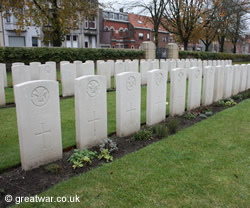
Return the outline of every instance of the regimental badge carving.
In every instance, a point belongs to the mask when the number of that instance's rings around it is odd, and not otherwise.
[[[178,81],[181,81],[183,79],[184,75],[184,73],[183,72],[179,72],[178,75]]]
[[[197,80],[200,76],[200,70],[198,68],[195,72],[195,77]]]
[[[98,81],[96,80],[93,80],[89,81],[89,82],[87,86],[87,93],[90,97],[94,97],[98,95],[100,90],[100,85]]]
[[[48,66],[45,67],[45,72],[50,73],[51,72],[51,68]]]
[[[161,73],[157,73],[156,76],[156,84],[159,85],[161,84],[164,79],[164,75],[160,72]]]
[[[32,91],[31,96],[31,100],[34,105],[40,107],[45,105],[48,101],[49,97],[49,93],[48,89],[42,86],[40,86],[36,88]]]
[[[127,82],[126,86],[127,84],[127,88],[129,91],[133,90],[133,89],[136,85],[136,78],[134,76],[129,76],[131,77],[128,77]]]

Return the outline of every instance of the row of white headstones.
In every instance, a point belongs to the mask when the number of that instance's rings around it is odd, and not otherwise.
[[[61,122],[60,117],[59,92],[58,82],[51,80],[38,80],[21,83],[14,86],[14,90],[16,101],[16,105],[19,140],[22,166],[23,170],[29,170],[39,166],[62,158]],[[189,78],[188,87],[188,110],[194,109],[200,106],[202,83],[202,71],[204,74],[202,104],[205,106],[222,99],[246,90],[250,88],[250,65],[233,65],[220,66],[208,66],[203,69],[199,67],[192,67],[188,70],[181,68],[176,68],[171,71],[170,108],[170,116],[181,115],[185,112],[186,90],[186,78],[188,73]],[[97,144],[107,137],[107,77],[99,75],[88,75],[79,77],[74,80],[76,131],[76,142],[78,148],[87,148]],[[137,72],[122,72],[116,76],[116,130],[117,136],[121,137],[129,135],[134,133],[140,129],[141,107],[141,75]],[[168,70],[163,70],[155,69],[147,72],[147,109],[146,122],[148,126],[156,124],[164,120],[166,115],[166,100],[167,90]]]
[[[109,60],[106,62],[102,60],[97,60],[97,75],[102,75],[106,77],[107,81],[107,88],[111,88],[111,77],[114,76],[114,88],[116,85],[116,75],[123,72],[139,72],[140,67],[141,80],[141,84],[143,85],[147,84],[147,72],[153,69],[162,69],[166,70],[171,71],[176,68],[185,68],[186,70],[192,67],[196,66],[204,69],[205,66],[214,66],[221,65],[223,66],[232,64],[231,60],[217,60],[203,61],[196,59],[184,59],[180,60],[176,59],[158,60],[145,60],[141,59],[139,68],[139,60],[124,60],[126,61],[119,60],[115,61],[113,60]],[[12,74],[12,78],[13,86],[25,82],[35,80],[57,80],[56,66],[56,62],[46,62],[44,65],[39,62],[32,62],[28,65],[18,62],[20,63],[13,63],[11,68]],[[87,75],[95,75],[95,65],[93,61],[87,61],[83,64],[82,61],[74,61],[74,64],[67,61],[61,61],[60,65],[62,88],[62,97],[73,96],[75,91],[74,88],[74,80],[79,77]],[[6,65],[0,63],[0,105],[5,105],[5,94],[4,87],[8,86],[7,80],[6,69]]]

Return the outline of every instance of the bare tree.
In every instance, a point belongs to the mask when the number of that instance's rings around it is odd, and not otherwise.
[[[142,0],[137,0],[128,3],[124,5],[126,8],[131,9],[136,8],[140,9],[140,12],[138,13],[149,13],[151,17],[152,18],[148,18],[149,21],[151,21],[154,27],[154,31],[155,43],[156,47],[158,47],[159,40],[158,37],[159,31],[159,27],[161,23],[164,12],[168,4],[168,1],[170,0],[151,0],[146,2]]]
[[[175,34],[180,41],[184,44],[184,49],[187,50],[188,46],[188,44],[192,38],[192,37],[196,31],[197,32],[199,27],[201,27],[202,23],[201,19],[202,9],[204,5],[204,0],[170,0],[168,6],[165,11],[164,14],[164,19],[162,23],[163,27],[168,31],[171,33]]]
[[[246,14],[249,13],[249,2],[245,0],[233,0],[233,4],[234,4],[232,17],[230,26],[229,27],[229,36],[232,42],[233,46],[233,53],[236,53],[236,45],[241,36],[242,36],[247,28],[247,20],[248,18]]]

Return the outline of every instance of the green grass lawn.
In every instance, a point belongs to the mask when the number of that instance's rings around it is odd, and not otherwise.
[[[31,203],[21,204],[20,207],[102,207],[199,207],[249,207],[250,201],[250,156],[249,152],[250,142],[249,138],[250,134],[250,98],[234,107],[221,112],[207,119],[181,131],[176,134],[144,148],[137,152],[125,156],[109,164],[105,164],[98,168],[60,183],[40,195],[41,196],[72,196],[79,195],[81,203]]]

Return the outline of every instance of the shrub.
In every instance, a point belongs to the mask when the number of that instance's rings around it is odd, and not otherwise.
[[[236,95],[232,96],[232,99],[237,100],[242,100],[243,99],[243,95],[241,94]]]
[[[154,126],[152,128],[153,133],[156,134],[157,137],[159,138],[163,138],[167,136],[168,135],[168,131],[165,125],[160,125],[162,124]]]
[[[47,165],[45,168],[46,171],[52,173],[56,174],[60,173],[63,169],[61,166],[55,163],[54,163]]]
[[[230,99],[225,102],[225,106],[228,107],[233,106],[237,104],[233,99]]]
[[[83,61],[90,60],[101,60],[114,59],[112,60],[121,59],[139,59],[144,57],[144,50],[115,49],[103,49],[81,48],[52,48],[46,47],[30,48],[8,47],[0,47],[0,62],[7,64],[9,70],[11,63],[16,62],[23,62],[28,65],[31,62],[38,61],[44,63],[47,61],[54,61],[58,63],[61,61],[66,60],[72,62],[75,60],[79,60]]]
[[[206,52],[188,51],[179,51],[179,58],[181,59],[190,58],[194,58],[204,60],[225,60],[242,61],[250,61],[250,56],[248,55],[236,54],[228,53],[224,53]]]
[[[152,131],[150,130],[142,130],[138,131],[134,136],[133,134],[132,140],[151,140],[153,138],[152,135]]]
[[[68,160],[68,161],[73,164],[72,166],[74,169],[78,168],[83,167],[84,164],[90,164],[92,163],[92,159],[96,158],[97,152],[88,150],[86,149],[78,150],[80,149],[75,149],[73,154],[72,154]]]
[[[106,149],[109,149],[107,150],[111,153],[118,150],[118,148],[115,142],[108,138],[106,139],[104,139],[100,145],[99,144],[100,150],[101,152]]]
[[[179,125],[179,121],[178,121],[175,119],[171,119],[171,121],[170,119],[167,125],[169,134],[170,133],[176,133],[178,129]]]

